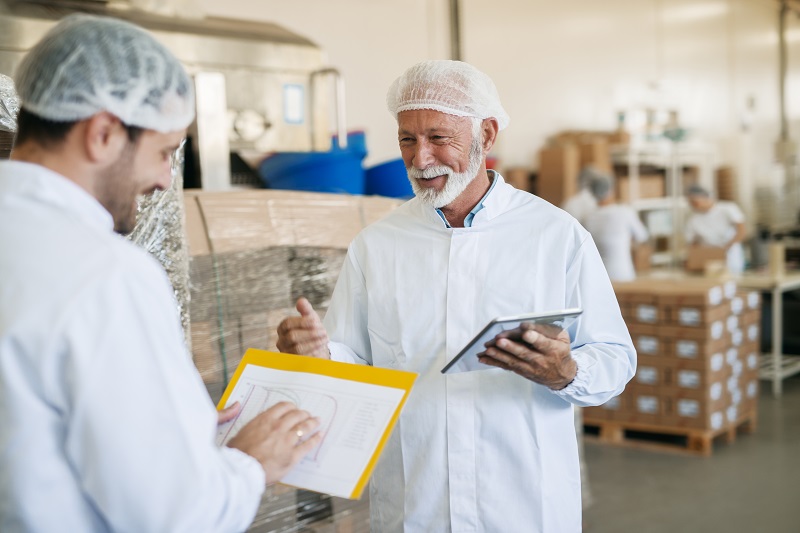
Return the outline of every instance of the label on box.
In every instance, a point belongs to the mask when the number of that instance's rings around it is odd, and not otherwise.
[[[643,366],[639,366],[636,373],[636,377],[637,381],[643,384],[654,385],[658,384],[659,379],[658,374],[658,368],[654,367]]]
[[[759,332],[759,327],[757,324],[753,324],[747,327],[747,337],[750,342],[754,342],[758,340]]]
[[[721,382],[716,382],[711,385],[709,390],[710,398],[714,401],[719,400],[722,396],[723,390],[723,386]]]
[[[731,304],[731,312],[736,315],[741,314],[744,308],[744,300],[740,297],[737,296],[732,299]]]
[[[696,341],[686,340],[678,340],[676,343],[676,350],[679,357],[684,358],[696,358],[698,354],[698,344]]]
[[[658,354],[658,346],[659,342],[658,338],[649,336],[639,336],[638,339],[638,348],[641,353],[648,354]]]
[[[744,337],[742,330],[738,329],[731,332],[731,341],[734,346],[739,346],[742,344]]]
[[[636,316],[639,322],[653,323],[657,322],[657,307],[653,305],[641,304],[636,306]]]
[[[609,410],[619,410],[621,403],[620,398],[618,397],[614,397],[603,404],[602,403],[602,408]]]
[[[679,416],[697,418],[700,414],[700,404],[697,400],[689,399],[680,399],[677,404],[677,409]]]
[[[716,286],[709,289],[708,296],[708,300],[709,304],[713,306],[721,304],[723,300],[723,296],[722,287]]]
[[[736,293],[736,282],[732,280],[725,282],[723,286],[724,292],[725,297],[729,299],[733,298]]]
[[[724,358],[722,353],[717,353],[711,356],[710,363],[711,371],[716,372],[722,370],[724,363]]]
[[[726,321],[727,331],[731,332],[735,331],[738,327],[739,323],[739,319],[738,316],[729,316]]]
[[[737,360],[732,366],[732,372],[733,376],[737,377],[741,375],[744,366],[742,362]]]
[[[720,321],[715,321],[711,326],[711,333],[712,339],[717,340],[721,338],[724,332],[724,324]]]
[[[747,365],[749,369],[754,370],[758,368],[759,361],[759,357],[756,353],[752,353],[747,356]]]
[[[724,417],[723,413],[719,412],[715,412],[710,416],[711,428],[714,430],[720,429],[722,426],[724,421]]]
[[[738,360],[738,350],[735,348],[731,348],[727,350],[726,355],[726,360],[729,365],[734,365]]]
[[[757,396],[758,392],[758,384],[757,380],[752,380],[754,381],[749,382],[746,389],[747,395],[749,398],[753,398]]]
[[[701,379],[700,372],[693,370],[682,370],[678,372],[678,379],[677,379],[679,387],[695,389],[699,388],[701,383]]]
[[[728,420],[730,423],[734,423],[737,419],[738,412],[738,408],[735,406],[730,406],[727,410],[727,416]]]
[[[741,403],[742,395],[741,391],[737,389],[737,390],[731,392],[731,403],[735,406],[740,404]]]
[[[659,410],[659,398],[652,396],[637,396],[637,410],[642,413],[657,414]]]
[[[731,376],[727,381],[727,388],[729,392],[731,392],[737,389],[738,389],[738,377],[736,376]]]
[[[678,315],[678,321],[681,325],[692,326],[698,326],[701,322],[701,313],[700,309],[687,307],[685,308],[680,308]]]
[[[757,309],[759,305],[759,293],[755,291],[748,293],[747,298],[747,304],[750,309]]]

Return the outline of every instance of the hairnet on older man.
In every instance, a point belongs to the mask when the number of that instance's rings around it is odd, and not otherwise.
[[[104,111],[111,113],[127,125],[163,132],[176,131],[187,127],[194,119],[194,95],[191,80],[182,66],[167,49],[142,29],[121,20],[77,14],[67,17],[50,31],[26,56],[17,69],[15,79],[22,107],[44,119],[59,122],[71,122],[85,119]]]
[[[387,108],[396,117],[401,111],[428,109],[457,116],[482,119],[495,118],[501,131],[508,125],[510,119],[500,102],[499,94],[492,80],[485,74],[470,64],[458,61],[446,60],[427,60],[412,66],[393,82],[387,94]]]
[[[607,198],[612,193],[612,183],[611,178],[603,174],[595,174],[590,180],[588,186],[590,191],[596,200],[601,201]]]

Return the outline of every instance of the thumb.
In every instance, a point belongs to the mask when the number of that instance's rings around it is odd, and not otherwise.
[[[312,317],[316,315],[315,311],[310,303],[304,296],[298,299],[296,306],[297,311],[301,314],[302,317]]]

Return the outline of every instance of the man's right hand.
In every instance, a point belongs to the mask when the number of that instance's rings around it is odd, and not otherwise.
[[[330,353],[328,347],[328,335],[318,315],[307,299],[302,297],[297,301],[296,308],[299,313],[300,317],[289,317],[283,320],[277,328],[278,338],[276,345],[281,352],[302,355],[306,355],[330,360]]]
[[[319,418],[313,418],[308,412],[298,409],[291,402],[281,402],[260,414],[243,427],[226,445],[235,448],[257,459],[264,470],[268,484],[278,481],[295,465],[321,442],[322,433],[310,434],[320,425]]]

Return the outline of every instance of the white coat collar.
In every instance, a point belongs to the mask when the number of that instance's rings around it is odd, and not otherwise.
[[[106,229],[113,231],[114,224],[112,215],[90,194],[72,181],[59,174],[40,165],[18,161],[0,161],[0,195],[10,195],[25,197],[56,208],[91,226]]]

